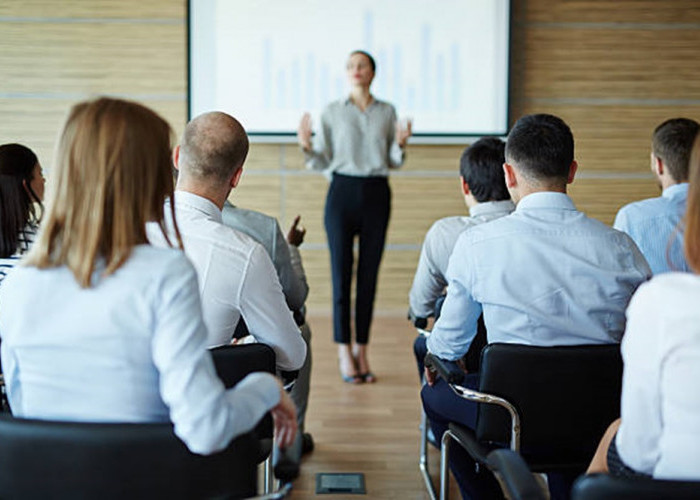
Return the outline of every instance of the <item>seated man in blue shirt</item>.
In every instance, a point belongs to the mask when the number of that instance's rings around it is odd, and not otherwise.
[[[505,143],[498,138],[482,138],[464,150],[461,156],[459,169],[461,190],[470,216],[453,216],[442,218],[433,224],[425,237],[409,297],[409,316],[415,318],[427,318],[435,315],[436,300],[444,294],[447,284],[446,273],[450,256],[459,235],[467,229],[509,214],[515,209],[505,184],[503,170]],[[426,353],[425,337],[419,335],[414,344],[414,350],[419,367],[419,375],[423,374],[423,359]]]
[[[525,115],[516,123],[507,140],[504,169],[506,185],[517,208],[512,214],[464,231],[458,239],[448,265],[448,293],[439,318],[427,342],[429,352],[443,359],[457,360],[467,352],[477,330],[477,321],[482,312],[489,343],[504,342],[543,346],[618,343],[624,331],[626,306],[636,288],[651,275],[648,264],[630,237],[586,216],[577,210],[566,192],[577,170],[574,154],[574,141],[569,126],[554,115]],[[437,438],[441,437],[450,421],[474,428],[476,419],[476,405],[454,395],[444,381],[436,380],[435,373],[425,370],[427,382],[421,393],[425,410]],[[464,498],[490,498],[496,484],[491,476],[474,473],[474,464],[460,446],[453,446],[450,463]],[[478,388],[478,374],[467,374],[463,383],[467,387]]]
[[[657,127],[653,134],[651,160],[651,168],[662,191],[662,196],[631,203],[621,208],[614,222],[614,227],[629,234],[638,246],[648,262],[654,274],[672,271],[689,271],[683,252],[682,235],[679,224],[685,212],[688,187],[688,168],[693,142],[700,128],[696,121],[684,118],[668,119]]]

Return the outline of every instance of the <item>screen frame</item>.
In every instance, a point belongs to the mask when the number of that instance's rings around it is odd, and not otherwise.
[[[511,93],[513,49],[512,45],[513,37],[513,0],[507,0],[508,21],[506,47],[508,51],[506,65],[506,107],[505,126],[501,131],[494,133],[414,133],[408,141],[413,144],[463,144],[465,139],[477,139],[483,137],[506,137],[511,127],[512,109]],[[192,100],[192,75],[191,24],[193,3],[200,0],[186,0],[186,49],[187,61],[186,68],[187,74],[186,78],[187,84],[187,107],[186,114],[188,123],[193,117],[191,112]],[[285,144],[296,143],[296,131],[289,131],[282,130],[264,132],[252,131],[248,132],[250,141],[260,143],[278,143]]]

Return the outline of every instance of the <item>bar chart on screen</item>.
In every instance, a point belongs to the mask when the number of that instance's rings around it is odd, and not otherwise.
[[[425,0],[339,1],[310,0],[295,3],[278,0],[258,0],[254,2],[222,1],[206,3],[197,11],[197,1],[190,2],[190,113],[194,114],[211,109],[221,109],[235,114],[251,132],[293,132],[301,114],[309,111],[318,125],[322,108],[331,101],[345,97],[349,90],[345,67],[348,53],[359,48],[372,54],[378,66],[371,91],[376,97],[394,104],[400,116],[413,118],[417,134],[496,134],[505,132],[507,124],[508,84],[509,2],[505,0],[446,0],[431,2]]]

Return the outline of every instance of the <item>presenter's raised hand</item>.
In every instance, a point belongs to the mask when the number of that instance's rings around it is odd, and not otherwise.
[[[398,120],[395,125],[396,134],[395,139],[398,144],[401,148],[404,148],[408,139],[412,134],[412,119],[406,119],[404,124],[404,120]]]
[[[312,128],[311,115],[308,113],[304,113],[300,121],[297,131],[297,139],[299,144],[304,151],[309,151],[313,148],[311,144]]]

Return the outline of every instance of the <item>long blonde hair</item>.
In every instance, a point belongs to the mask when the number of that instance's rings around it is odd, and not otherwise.
[[[128,259],[134,246],[147,243],[146,222],[157,222],[170,245],[164,221],[164,200],[174,194],[170,150],[172,132],[167,122],[150,109],[133,102],[105,97],[76,104],[71,110],[60,136],[47,199],[47,212],[36,241],[24,264],[41,268],[67,266],[82,287],[91,287],[98,259],[104,261],[104,275],[111,275]],[[172,219],[178,246],[182,245],[173,210]]]
[[[700,132],[696,137],[689,165],[689,186],[685,222],[684,249],[685,254],[689,267],[696,273],[700,273]]]

